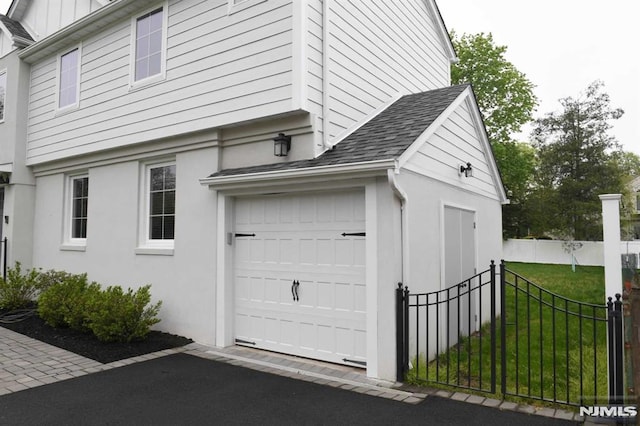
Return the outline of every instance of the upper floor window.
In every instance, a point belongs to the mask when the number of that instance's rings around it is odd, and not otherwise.
[[[1,70],[0,73],[0,122],[3,122],[5,117],[5,108],[6,86],[6,70]]]
[[[76,105],[78,104],[79,92],[80,69],[79,65],[80,53],[79,47],[72,50],[60,56],[59,61],[58,103],[58,108],[63,108]]]
[[[166,26],[165,21],[165,8],[161,7],[137,18],[135,22],[134,36],[135,40],[135,46],[133,70],[134,82],[140,81],[155,76],[164,74],[164,51]]]

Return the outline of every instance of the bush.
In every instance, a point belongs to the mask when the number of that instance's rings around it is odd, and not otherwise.
[[[35,269],[30,270],[23,275],[20,262],[16,262],[15,267],[7,269],[7,275],[6,280],[0,277],[0,309],[6,309],[10,310],[28,307],[39,293],[41,288],[39,278],[40,273]]]
[[[88,307],[93,299],[100,293],[100,286],[94,282],[88,284],[87,274],[77,275],[50,271],[47,277],[48,288],[42,292],[38,300],[38,313],[41,319],[53,327],[68,327],[85,332],[89,331],[88,322]]]
[[[94,296],[90,303],[88,316],[90,329],[99,340],[106,342],[129,342],[144,339],[149,332],[151,326],[160,321],[157,316],[162,302],[158,302],[154,305],[150,305],[150,285],[146,285],[134,292],[131,288],[125,293],[120,286],[111,286]]]
[[[74,274],[62,271],[50,270],[44,272],[40,272],[39,279],[39,283],[40,291],[43,292],[53,285],[61,283],[67,279],[74,276]]]

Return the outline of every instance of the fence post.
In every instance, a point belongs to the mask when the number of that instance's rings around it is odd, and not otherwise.
[[[501,329],[500,336],[501,358],[501,391],[502,395],[505,395],[507,390],[507,385],[506,346],[506,296],[505,292],[506,288],[506,280],[505,273],[506,269],[504,260],[502,260],[500,266],[500,319]]]
[[[620,294],[615,294],[616,299],[615,303],[609,296],[607,304],[608,316],[608,349],[609,361],[608,365],[609,385],[609,404],[620,404],[624,403],[624,387],[623,378],[624,374],[623,355],[624,347],[622,324],[622,303]]]
[[[495,393],[496,389],[496,317],[496,272],[494,260],[491,260],[490,271],[490,278],[491,282],[490,295],[491,299],[490,308],[490,312],[491,320],[490,324],[491,364],[491,393]]]
[[[7,272],[7,263],[8,243],[8,239],[6,236],[3,240],[3,279],[6,280]]]
[[[406,326],[405,321],[404,292],[402,283],[398,283],[398,287],[396,290],[396,367],[397,375],[396,380],[400,382],[404,381],[404,377],[406,372],[405,367],[405,361],[407,354],[405,351],[405,330]]]

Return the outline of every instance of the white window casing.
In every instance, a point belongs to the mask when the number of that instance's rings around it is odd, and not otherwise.
[[[141,164],[140,201],[140,210],[138,247],[136,249],[136,254],[149,254],[172,255],[174,247],[175,229],[176,172],[176,161],[166,161]]]
[[[80,92],[81,66],[81,46],[79,45],[71,49],[58,56],[57,61],[56,98],[56,106],[59,113],[78,108],[79,104]]]
[[[63,235],[63,243],[61,247],[62,250],[69,250],[84,251],[87,243],[87,236],[89,220],[88,214],[89,194],[89,176],[86,172],[81,174],[74,174],[66,176],[64,196],[65,200]]]
[[[131,25],[130,64],[130,89],[134,89],[163,81],[166,77],[166,61],[168,14],[168,4],[166,1],[147,10],[143,13],[132,18]]]

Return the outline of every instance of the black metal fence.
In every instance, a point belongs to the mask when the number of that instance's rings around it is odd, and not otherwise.
[[[454,286],[435,292],[412,294],[400,284],[396,292],[398,344],[398,380],[410,379],[415,382],[433,383],[495,394],[507,395],[571,405],[592,405],[622,401],[623,384],[622,341],[622,311],[620,298],[601,305],[575,301],[550,292],[506,268],[503,261],[498,269],[492,261],[490,268]]]

